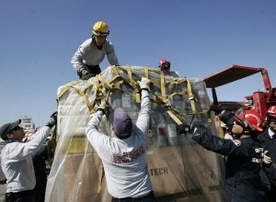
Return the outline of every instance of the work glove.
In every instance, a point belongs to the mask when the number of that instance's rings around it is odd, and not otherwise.
[[[105,115],[107,112],[107,110],[109,106],[107,102],[103,99],[97,109],[98,112],[99,110],[103,112]]]
[[[56,125],[57,121],[57,112],[54,112],[50,117],[50,118],[46,125],[47,126],[51,128]]]
[[[202,124],[197,124],[193,127],[194,129],[194,133],[193,131],[194,135],[193,133],[194,136],[203,135],[207,133],[207,128]]]
[[[268,150],[266,150],[265,152],[264,150],[263,157],[263,163],[267,164],[271,164],[272,162],[271,156],[270,158],[268,155]]]
[[[187,134],[191,132],[191,126],[185,123],[183,123],[181,124],[176,126],[176,128],[178,132],[178,134]]]
[[[81,75],[81,79],[83,80],[87,80],[95,75],[93,75],[93,74],[89,72],[86,68],[81,68],[79,71]]]
[[[142,77],[141,81],[137,81],[139,85],[141,90],[145,89],[143,90],[149,90],[149,86],[151,82],[150,81],[148,78],[144,77]]]

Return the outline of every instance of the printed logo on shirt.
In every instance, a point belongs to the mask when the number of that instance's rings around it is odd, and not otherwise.
[[[251,162],[254,163],[261,164],[263,160],[263,148],[256,148],[254,149],[255,151],[256,156],[251,159]]]
[[[117,154],[118,155],[113,155],[112,158],[113,158],[113,162],[117,164],[128,163],[133,161],[138,158],[138,157],[143,155],[145,152],[144,148],[143,147],[142,145],[141,147],[137,149],[130,152],[124,152],[124,153],[119,155]]]
[[[237,146],[240,146],[241,145],[241,141],[239,140],[234,139],[234,140],[231,141]]]

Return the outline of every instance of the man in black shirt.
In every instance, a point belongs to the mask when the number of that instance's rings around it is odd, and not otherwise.
[[[276,134],[276,106],[272,106],[268,109],[267,114],[267,122],[268,126],[264,132],[259,135],[259,138],[262,145],[264,149],[266,155],[267,155],[271,158],[272,162],[265,164],[264,163],[263,169],[264,173],[267,177],[262,179],[264,184],[266,185],[265,187],[266,197],[268,202],[276,201]]]
[[[232,202],[261,202],[265,201],[265,197],[259,173],[261,168],[263,150],[258,142],[254,138],[261,129],[256,120],[254,122],[254,116],[248,116],[245,111],[240,111],[237,115],[231,114],[225,121],[234,139],[233,140],[227,139],[223,139],[215,135],[210,134],[207,128],[203,125],[199,124],[195,126],[194,132],[192,139],[208,150],[227,156],[226,167],[225,192],[226,199]]]

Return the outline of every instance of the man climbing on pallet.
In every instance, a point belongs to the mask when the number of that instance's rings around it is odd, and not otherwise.
[[[106,39],[110,32],[107,24],[103,21],[98,21],[100,22],[96,22],[92,28],[92,37],[88,39],[81,44],[76,52],[72,57],[71,62],[78,75],[80,79],[85,80],[97,75],[97,74],[101,73],[101,69],[99,65],[104,59],[106,55],[111,66],[112,65],[119,65],[119,63],[115,51],[114,47],[112,43]]]

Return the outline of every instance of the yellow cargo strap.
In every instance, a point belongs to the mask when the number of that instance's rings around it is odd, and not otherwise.
[[[105,88],[110,89],[115,88],[119,88],[122,83],[122,81],[116,84],[116,85],[114,84],[116,80],[121,80],[121,76],[120,76],[116,67],[114,66],[112,66],[112,70],[115,72],[115,76],[114,76],[109,80],[107,81],[103,80],[102,76],[99,74],[96,76],[99,81],[100,82],[102,87]]]
[[[137,86],[135,81],[134,81],[131,67],[128,65],[127,67],[127,71],[128,77],[130,81],[130,85],[134,88],[132,89],[136,89]]]
[[[160,71],[160,87],[161,93],[161,97],[164,101],[166,98],[166,93],[165,84],[166,86],[165,77],[163,71]],[[167,102],[166,100],[165,102]]]
[[[174,120],[177,125],[180,125],[184,123],[172,112],[172,111],[167,108],[166,107],[166,111],[170,117]]]
[[[158,104],[162,104],[165,108],[165,109],[168,114],[178,125],[182,124],[182,121],[171,111],[171,107],[168,107],[168,103],[167,105],[168,99],[166,94],[166,90],[165,86],[166,86],[165,76],[163,72],[164,71],[159,71],[160,73],[160,84],[161,96],[158,96],[153,93],[155,95],[156,99],[156,101],[152,101]],[[145,76],[150,79],[149,76],[149,69],[145,67],[144,69],[145,73]]]
[[[149,68],[144,67],[145,77],[149,79]]]
[[[129,85],[129,84],[124,78],[119,75],[117,68],[112,66],[115,76],[114,76],[109,80],[105,82],[100,74],[98,75],[97,76],[97,77],[101,84],[101,87],[100,85],[96,85],[95,87],[99,93],[97,95],[98,98],[103,97],[105,97],[105,99],[107,102],[110,96],[110,93],[116,90],[121,90],[120,86],[124,83],[124,84]],[[132,81],[131,84],[132,88],[137,85],[136,84],[135,82],[132,78],[133,82]],[[131,67],[128,71],[128,75],[132,75],[131,71]]]
[[[160,83],[161,93],[161,97],[158,97],[158,102],[164,105],[166,110],[166,111],[171,118],[179,125],[183,123],[175,114],[181,115],[181,112],[171,106],[168,105],[168,101],[170,97],[171,98],[176,95],[183,95],[186,93],[184,92],[174,92],[170,95],[167,96],[165,86],[166,86],[164,73],[161,70],[160,73]],[[182,79],[174,79],[172,82],[168,83],[168,86],[173,85],[175,85],[175,89],[177,89],[177,85],[182,83],[185,82],[187,83],[187,93],[189,97],[190,102],[192,111],[191,113],[194,114],[196,113],[195,101],[190,80],[189,80],[186,78]]]
[[[117,69],[113,68],[112,68],[114,76],[115,75],[119,75],[118,70],[119,69],[118,68],[123,71],[128,75],[129,81],[125,80],[124,78],[120,76],[121,82],[122,82],[127,85],[130,85],[134,91],[133,91],[131,95],[132,95],[132,96],[136,102],[136,103],[140,103],[140,96],[137,82],[134,80],[133,75],[132,69],[131,66],[127,65],[127,67],[125,68],[120,67],[116,67]]]
[[[90,111],[90,113],[93,113],[95,104],[104,96],[106,101],[108,101],[111,92],[117,90],[121,90],[120,86],[123,84],[130,85],[134,90],[132,93],[133,98],[135,99],[136,103],[140,103],[140,94],[138,90],[138,86],[137,81],[134,80],[131,66],[127,64],[127,68],[112,66],[112,70],[114,75],[109,81],[104,80],[100,74],[96,76],[98,81],[92,83],[87,86],[85,90],[81,91],[76,85],[70,84],[66,85],[58,96],[57,100],[58,102],[60,98],[69,88],[73,88],[83,99]],[[145,77],[149,78],[149,71],[158,72],[160,73],[160,83],[155,83],[158,81],[152,81],[155,86],[160,86],[161,95],[159,96],[152,93],[156,98],[151,101],[158,104],[162,104],[165,108],[168,114],[177,124],[181,124],[182,122],[178,117],[183,117],[183,113],[169,105],[168,102],[169,99],[173,98],[173,96],[178,95],[183,96],[187,94],[188,95],[191,107],[191,114],[201,113],[196,111],[195,103],[196,101],[192,91],[192,86],[190,80],[186,78],[180,79],[175,79],[171,82],[166,83],[165,76],[163,72],[152,68],[144,67],[144,71]],[[91,104],[86,95],[87,90],[93,85],[96,93],[96,99]],[[176,92],[177,86],[185,82],[187,85],[187,91]],[[175,85],[173,92],[169,95],[166,94],[166,87],[171,85]],[[119,73],[119,69],[124,71],[128,76],[128,81],[123,78]]]
[[[100,176],[99,183],[97,190],[97,193],[100,194],[103,182],[104,176],[105,178],[105,173],[104,168],[102,163],[101,165],[101,171],[102,171]]]
[[[193,94],[192,90],[192,86],[190,80],[185,78],[185,79],[187,83],[188,96],[190,101],[192,110],[192,114],[196,113],[195,100],[194,94]]]
[[[78,86],[72,84],[68,84],[64,87],[59,95],[58,95],[57,99],[58,103],[61,97],[62,97],[65,92],[71,88],[73,88],[82,98],[85,104],[86,104],[90,111],[93,111],[94,105],[92,105],[89,101],[87,96],[86,95],[87,90],[94,84],[92,83],[90,83],[82,92],[78,87]]]
[[[179,125],[183,123],[178,117],[179,116],[183,117],[184,114],[180,112],[176,109],[174,108],[170,105],[163,101],[162,97],[161,97],[151,92],[149,93],[153,94],[156,98],[155,103],[163,105],[163,106],[165,109],[165,110],[168,114],[175,122],[176,123]],[[178,116],[174,115],[177,114]]]
[[[157,100],[152,100],[154,103],[161,104],[165,107],[166,111],[171,118],[178,124],[178,125],[183,123],[182,122],[178,117],[178,116],[182,116],[183,118],[183,114],[176,109],[169,105],[168,106],[168,101],[172,96],[179,95],[183,95],[187,94],[189,97],[190,102],[192,111],[192,114],[196,113],[195,102],[194,96],[192,92],[191,82],[187,79],[186,78],[182,79],[175,79],[171,82],[167,84],[170,85],[176,85],[175,89],[176,88],[178,84],[185,82],[187,83],[187,92],[174,92],[170,95],[166,95],[166,82],[164,73],[162,71],[158,71],[152,68],[150,68],[144,67],[145,77],[149,78],[149,70],[154,71],[154,70],[160,73],[160,83],[154,83],[152,84],[156,85],[160,84],[161,96],[158,96],[153,93],[155,95],[156,99]],[[140,101],[140,95],[138,91],[137,90],[137,83],[133,78],[133,73],[131,68],[128,64],[127,68],[117,67],[118,68],[119,68],[127,73],[129,79],[129,83],[126,80],[125,83],[128,84],[132,85],[131,86],[134,90],[133,96],[137,103],[141,102]],[[114,75],[118,74],[118,69],[112,67]]]
[[[189,98],[190,103],[192,111],[191,113],[194,114],[196,114],[195,99],[194,95],[192,91],[192,87],[191,82],[189,79],[185,78],[181,79],[174,79],[174,81],[170,82],[169,85],[174,85],[176,86],[175,89],[176,89],[177,85],[183,83],[187,83],[187,94]],[[176,93],[180,95],[182,93]],[[176,95],[175,93],[174,95],[170,95],[172,96]],[[183,95],[185,94],[184,92]]]
[[[119,73],[117,68],[114,64],[112,67],[113,72],[115,75],[119,75]]]
[[[105,96],[106,101],[108,101],[110,93],[110,92],[120,89],[120,85],[124,82],[123,81],[122,79],[114,84],[112,83],[119,78],[119,79],[122,78],[118,75],[114,77],[109,81],[105,82],[102,77],[101,75],[97,75],[98,82],[90,83],[82,92],[80,89],[77,85],[69,84],[66,85],[61,91],[57,98],[57,102],[59,102],[60,98],[71,88],[73,88],[82,98],[84,102],[88,108],[91,114],[92,112],[93,114],[95,105],[98,100],[96,99],[91,103],[90,103],[86,94],[90,87],[93,85],[96,93],[96,98],[100,98],[104,96]],[[107,89],[107,92],[105,93],[104,89]]]

